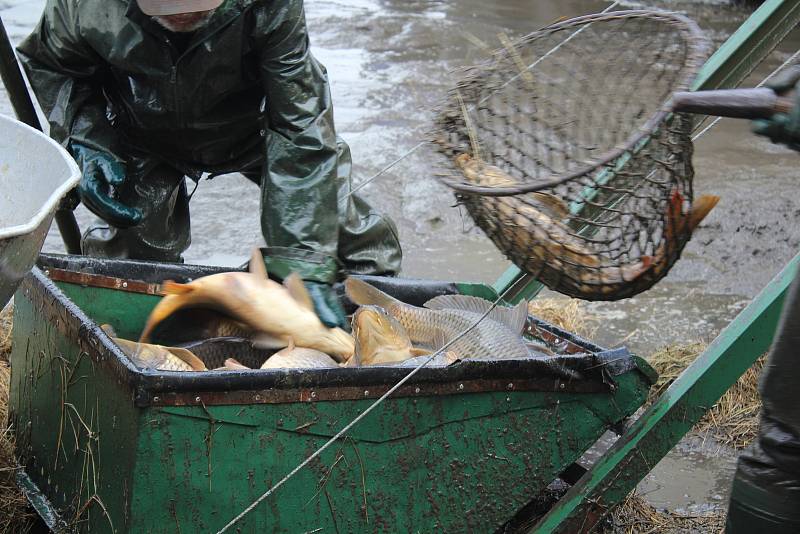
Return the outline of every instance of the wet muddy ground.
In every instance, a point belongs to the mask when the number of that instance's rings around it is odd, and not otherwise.
[[[431,111],[455,80],[450,70],[476,61],[483,55],[472,36],[496,48],[498,32],[521,36],[559,18],[600,11],[611,3],[591,0],[501,1],[307,0],[306,8],[313,52],[327,67],[331,81],[338,133],[350,144],[355,164],[354,182],[360,184],[416,145],[430,126]],[[719,194],[723,199],[701,227],[668,277],[653,290],[625,302],[589,304],[588,309],[599,321],[595,341],[611,347],[623,343],[644,356],[663,344],[702,340],[710,341],[800,248],[800,202],[796,199],[799,155],[750,134],[748,124],[725,119],[695,143],[696,192]],[[509,264],[453,204],[453,196],[432,177],[433,165],[430,150],[423,146],[361,190],[366,198],[397,221],[405,251],[404,276],[492,282]],[[258,197],[253,186],[239,175],[230,175],[202,181],[192,201],[193,244],[185,256],[188,262],[237,266],[245,260],[251,247],[260,242]],[[663,461],[641,486],[652,503],[678,509],[725,502],[734,455],[685,441]],[[708,0],[695,2],[623,2],[620,7],[633,8],[652,6],[683,11],[699,23],[717,46],[750,14],[745,8],[730,7],[729,2]],[[0,13],[14,42],[21,40],[37,22],[44,0],[0,0]],[[748,83],[753,86],[800,47],[800,33],[796,30],[752,76]],[[62,251],[57,233],[49,235],[44,250]],[[11,113],[5,94],[0,93],[0,113]],[[82,207],[77,214],[84,228],[92,219]]]

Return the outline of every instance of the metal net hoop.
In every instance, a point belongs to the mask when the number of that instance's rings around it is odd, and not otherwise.
[[[634,10],[584,16],[555,24],[508,43],[483,64],[468,68],[437,114],[433,139],[448,165],[440,180],[453,189],[475,222],[510,260],[552,289],[581,299],[610,300],[627,297],[649,288],[667,273],[692,233],[687,219],[692,209],[691,118],[668,112],[671,93],[688,89],[706,55],[707,44],[696,24],[682,15],[663,11]]]

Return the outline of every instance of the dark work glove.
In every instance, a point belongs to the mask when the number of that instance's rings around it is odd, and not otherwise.
[[[330,284],[314,281],[304,281],[304,284],[314,304],[315,310],[322,323],[331,328],[336,327],[347,329],[347,323],[344,310],[338,297]]]
[[[796,93],[792,96],[794,103],[794,108],[788,113],[776,113],[770,118],[753,121],[752,128],[754,133],[768,137],[772,142],[784,144],[795,150],[800,151],[800,66],[795,66],[788,69],[767,86],[780,95],[785,95],[792,90]]]
[[[118,188],[123,184],[126,178],[125,167],[110,154],[81,145],[73,143],[70,147],[71,152],[82,169],[82,177],[78,186],[78,191],[82,202],[91,211],[115,227],[120,228],[127,228],[139,224],[143,216],[140,210],[126,205],[116,200],[113,196],[112,188]]]

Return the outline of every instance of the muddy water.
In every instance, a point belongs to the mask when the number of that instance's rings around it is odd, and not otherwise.
[[[590,0],[423,1],[379,0],[306,1],[313,53],[329,68],[339,134],[351,144],[355,164],[354,179],[358,185],[419,143],[430,124],[431,110],[455,80],[452,69],[475,61],[483,54],[469,34],[495,48],[499,31],[519,36],[557,19],[602,10],[610,3]],[[749,134],[747,124],[724,120],[695,144],[696,190],[721,195],[722,200],[688,246],[682,259],[664,282],[652,291],[624,302],[591,304],[588,310],[598,318],[597,342],[610,346],[624,343],[644,356],[664,343],[712,339],[800,247],[800,206],[795,199],[798,155]],[[452,206],[453,196],[432,178],[432,155],[423,149],[413,153],[363,189],[363,195],[397,221],[405,250],[404,276],[491,282],[507,267],[507,263],[464,214]],[[191,262],[237,266],[245,260],[252,245],[260,243],[258,195],[251,184],[236,174],[201,182],[192,202],[193,243],[185,258]],[[641,487],[656,505],[678,508],[724,502],[731,474],[731,457],[682,444],[661,463]],[[625,2],[623,8],[653,6],[684,11],[698,22],[718,46],[749,13],[721,2],[657,2]],[[0,14],[16,42],[31,30],[41,11],[44,0],[0,0]],[[800,46],[797,30],[751,77],[753,86]],[[57,233],[49,235],[44,250],[62,251]],[[82,207],[77,213],[84,228],[92,219]],[[5,95],[0,94],[0,113],[11,112]]]

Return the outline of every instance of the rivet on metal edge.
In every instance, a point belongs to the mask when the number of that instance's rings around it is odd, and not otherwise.
[[[257,394],[253,396],[255,401],[259,401],[261,400],[261,396]]]
[[[201,402],[201,397],[199,396],[198,395],[195,399],[196,402],[199,403]]]
[[[510,396],[509,398],[508,396],[506,399],[507,402],[510,402],[511,400]]]
[[[49,270],[45,270],[45,275],[49,277],[50,276],[50,272]]]
[[[365,397],[369,395],[369,391],[367,389],[366,391],[365,389],[364,394]]]
[[[513,383],[508,383],[507,388],[508,389],[510,390],[514,388],[514,387]]]
[[[560,383],[559,387],[561,388],[559,389],[564,389],[565,387],[565,383]]]
[[[316,397],[316,392],[314,391],[312,391],[310,395],[312,399]]]
[[[123,281],[122,286],[123,288],[127,288],[128,287],[128,283]]]
[[[160,398],[158,396],[154,396],[156,397],[153,397],[153,402],[160,402]]]
[[[458,388],[459,390],[463,390],[464,388],[464,386],[462,382],[461,384],[459,384]]]
[[[415,389],[415,393],[417,393],[417,394],[421,392],[419,391],[421,391],[419,387],[416,387]]]

